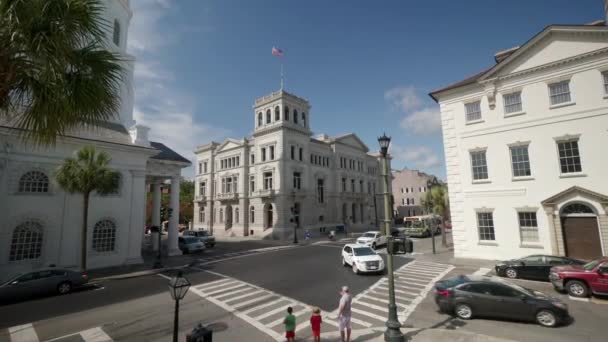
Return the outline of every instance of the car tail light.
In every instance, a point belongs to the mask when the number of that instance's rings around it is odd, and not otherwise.
[[[441,290],[437,289],[437,294],[441,296],[448,297],[452,295],[452,291],[448,289],[444,290]]]

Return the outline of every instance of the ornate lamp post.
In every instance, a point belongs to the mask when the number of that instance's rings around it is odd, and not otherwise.
[[[402,342],[406,340],[400,329],[401,325],[398,319],[396,303],[395,303],[393,254],[394,248],[392,235],[390,234],[391,230],[391,216],[392,210],[390,206],[389,178],[390,172],[388,161],[388,150],[391,138],[383,134],[378,140],[383,163],[382,168],[382,174],[384,182],[383,190],[384,200],[384,226],[383,233],[387,238],[388,251],[387,256],[388,280],[389,290],[388,319],[386,323],[387,328],[384,334],[385,341],[390,342]]]
[[[170,291],[171,296],[175,302],[174,324],[173,335],[173,342],[178,342],[179,310],[179,301],[183,299],[187,292],[190,286],[190,282],[182,276],[182,271],[178,271],[177,276],[172,278],[169,282],[168,286]]]

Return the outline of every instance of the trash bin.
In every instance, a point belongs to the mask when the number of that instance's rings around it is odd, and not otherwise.
[[[212,342],[212,331],[206,328],[201,324],[200,323],[195,327],[194,327],[191,333],[186,335],[186,342]]]

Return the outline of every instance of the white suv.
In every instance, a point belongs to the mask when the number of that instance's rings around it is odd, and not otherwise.
[[[355,274],[362,272],[379,272],[383,271],[385,266],[382,257],[369,247],[358,244],[346,244],[342,250],[342,262],[343,266],[350,266]]]
[[[387,241],[386,236],[382,235],[379,231],[369,231],[367,232],[366,232],[360,237],[356,240],[357,244],[360,244],[368,246],[374,249],[376,249],[376,248],[387,244]]]

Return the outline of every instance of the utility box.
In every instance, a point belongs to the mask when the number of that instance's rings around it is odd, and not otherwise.
[[[195,327],[194,327],[191,333],[186,336],[186,342],[212,342],[212,331],[206,328],[201,324],[200,323]]]

